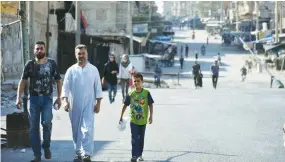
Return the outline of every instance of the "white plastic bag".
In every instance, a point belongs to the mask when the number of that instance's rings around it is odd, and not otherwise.
[[[128,118],[127,117],[123,117],[123,120],[119,122],[119,123],[117,127],[119,131],[124,131],[126,129],[126,125],[128,121]]]

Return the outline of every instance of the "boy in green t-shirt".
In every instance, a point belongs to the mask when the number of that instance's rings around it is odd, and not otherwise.
[[[129,92],[125,99],[121,114],[120,121],[122,121],[123,115],[128,105],[129,106],[130,104],[130,116],[131,120],[130,122],[131,132],[132,142],[131,140],[132,146],[132,157],[131,161],[136,162],[138,158],[139,161],[143,161],[142,154],[144,145],[144,141],[145,131],[148,117],[149,115],[149,124],[152,124],[153,110],[153,104],[154,102],[151,95],[149,91],[143,88],[142,87],[143,81],[143,77],[140,73],[136,73],[134,76],[134,83],[135,89]]]

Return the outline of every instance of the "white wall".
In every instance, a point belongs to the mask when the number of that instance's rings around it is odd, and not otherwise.
[[[116,29],[116,5],[115,3],[111,3],[107,1],[100,1],[94,2],[90,1],[86,1],[81,3],[81,8],[84,13],[83,13],[88,23],[88,28],[86,29],[86,33],[91,35],[95,33],[97,32],[95,31],[111,31]]]

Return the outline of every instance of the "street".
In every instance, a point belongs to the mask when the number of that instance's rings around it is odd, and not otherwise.
[[[285,158],[282,135],[282,128],[285,121],[285,101],[285,89],[270,89],[270,78],[265,72],[257,73],[255,68],[247,77],[246,82],[241,82],[240,69],[248,57],[247,52],[231,47],[220,47],[221,39],[211,37],[206,48],[206,56],[198,56],[204,76],[202,89],[193,89],[193,80],[184,76],[179,81],[180,85],[173,85],[177,78],[166,79],[171,88],[149,88],[154,100],[154,109],[153,124],[147,125],[144,150],[143,154],[145,161],[171,161],[188,162],[192,161],[211,162],[283,162]],[[131,136],[129,124],[125,131],[119,132],[117,128],[122,107],[122,96],[119,88],[115,103],[109,104],[107,92],[104,92],[104,98],[102,102],[100,113],[95,116],[95,132],[93,161],[129,161],[131,157]],[[73,148],[71,126],[68,115],[64,110],[54,111],[53,126],[51,149],[52,155],[52,160],[41,160],[48,162],[71,162],[75,154]],[[201,44],[206,44],[207,33],[203,30],[197,30],[195,41],[191,37],[192,30],[176,31],[177,41],[190,44],[190,57],[185,59],[185,65],[182,73],[191,74],[191,68],[194,62],[193,49],[200,51]],[[33,154],[31,148],[27,149],[25,153],[20,152],[22,148],[15,149],[2,148],[1,153],[2,162],[27,161],[32,160]],[[217,89],[213,89],[209,69],[219,51],[221,53],[223,65],[219,77]],[[180,69],[178,59],[173,68],[163,68],[163,72],[178,72]],[[126,109],[125,116],[130,112]]]

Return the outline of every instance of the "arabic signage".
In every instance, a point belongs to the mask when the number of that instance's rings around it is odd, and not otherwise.
[[[133,33],[135,34],[139,34],[148,33],[148,24],[133,24]]]

